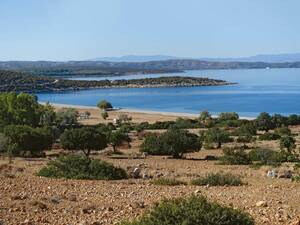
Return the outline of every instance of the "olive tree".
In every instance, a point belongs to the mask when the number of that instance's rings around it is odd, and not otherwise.
[[[202,111],[200,114],[199,119],[202,123],[203,122],[209,119],[211,119],[211,114],[207,111]]]
[[[182,158],[185,153],[194,152],[201,150],[202,145],[199,138],[196,134],[189,133],[188,131],[175,128],[172,128],[161,134],[155,134],[147,135],[140,149],[142,152],[146,152],[153,155],[171,155],[175,158]]]
[[[47,127],[41,128],[33,128],[29,126],[25,125],[9,125],[4,128],[4,134],[9,140],[9,146],[14,146],[14,148],[8,148],[14,150],[10,153],[13,155],[24,155],[27,151],[32,156],[40,155],[44,150],[50,149],[54,141],[53,129]]]
[[[217,148],[221,148],[222,147],[222,143],[230,142],[231,140],[229,133],[224,130],[223,130],[219,128],[213,127],[215,128],[211,128],[206,132],[205,137],[206,142],[211,143],[218,143]]]
[[[124,142],[130,143],[130,139],[127,133],[122,131],[123,130],[118,130],[116,131],[111,133],[109,137],[109,141],[112,147],[113,147],[113,151],[115,152],[117,151],[117,147],[121,146]]]
[[[6,152],[10,142],[9,138],[2,133],[0,133],[0,153],[2,153]]]
[[[86,157],[89,157],[91,151],[93,150],[98,151],[102,150],[107,147],[107,139],[105,135],[101,133],[96,129],[91,127],[84,127],[80,128],[76,128],[64,131],[60,138],[62,148],[68,150],[80,150],[84,153]]]
[[[237,120],[239,119],[239,115],[235,112],[222,112],[224,113],[220,113],[218,118],[223,121],[226,120]]]
[[[260,113],[258,117],[256,119],[257,126],[259,130],[262,130],[267,132],[271,129],[275,128],[275,126],[272,120],[272,117],[270,116],[271,115],[265,112],[261,112],[263,113]]]

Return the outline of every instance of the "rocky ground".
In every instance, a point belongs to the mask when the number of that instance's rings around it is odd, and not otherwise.
[[[242,176],[246,185],[237,187],[199,187],[190,185],[173,186],[158,186],[151,184],[149,179],[132,179],[121,181],[86,181],[42,178],[36,176],[35,172],[45,164],[49,159],[36,159],[32,160],[16,159],[12,165],[7,165],[7,159],[1,159],[0,185],[1,189],[0,196],[0,224],[51,224],[64,225],[87,224],[115,224],[123,219],[136,217],[155,203],[164,198],[171,198],[195,194],[205,195],[209,199],[230,206],[241,209],[251,214],[255,218],[256,224],[284,225],[297,224],[297,218],[300,214],[300,183],[291,182],[290,179],[266,178],[266,172],[271,168],[265,167],[255,169],[245,166],[232,166],[216,165],[216,161],[209,161],[201,160],[207,155],[220,155],[220,150],[209,150],[189,155],[194,159],[177,160],[164,157],[156,157],[136,158],[138,141],[135,141],[131,150],[126,149],[122,151],[128,154],[120,157],[111,157],[104,153],[93,156],[111,162],[126,169],[139,168],[141,176],[151,176],[156,177],[165,176],[188,181],[195,177],[214,171],[230,172]],[[292,165],[286,164],[278,170],[291,169]]]
[[[107,154],[111,149],[109,148],[101,154],[94,154],[93,157],[108,161],[129,171],[138,168],[140,178],[120,181],[89,181],[41,178],[34,174],[48,162],[49,158],[39,159],[28,159],[16,158],[10,166],[6,158],[0,159],[0,225],[29,225],[46,224],[69,225],[83,225],[98,224],[107,225],[116,224],[120,221],[136,217],[146,210],[151,208],[154,204],[164,198],[173,198],[195,194],[206,196],[209,200],[246,211],[252,215],[258,225],[300,225],[300,183],[293,182],[289,179],[279,178],[270,178],[266,176],[271,167],[252,168],[248,166],[232,166],[218,165],[216,161],[203,160],[206,156],[211,155],[217,156],[221,154],[221,150],[206,150],[188,155],[186,159],[178,160],[165,157],[155,157],[151,156],[143,157],[138,153],[138,146],[142,142],[135,137],[131,149],[120,149],[124,154],[112,156]],[[161,176],[179,179],[188,182],[195,177],[211,172],[219,172],[217,171],[230,172],[241,176],[246,185],[235,187],[200,187],[189,185],[173,186],[159,186],[151,184],[149,176],[156,178]],[[256,145],[275,149],[279,146],[278,142],[257,142]],[[287,170],[293,170],[293,164],[285,164],[276,169],[281,173]],[[293,133],[300,131],[300,127],[292,127]],[[139,117],[145,119],[144,114],[131,114]],[[92,115],[92,119],[97,116],[96,110]],[[156,120],[159,115],[150,118]]]

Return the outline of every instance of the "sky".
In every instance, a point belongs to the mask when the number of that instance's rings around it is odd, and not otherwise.
[[[234,57],[249,56],[259,54],[271,54],[300,52],[300,12],[300,0],[294,0],[0,0],[0,60],[85,60],[100,57],[106,57],[128,55],[170,55],[182,57]]]

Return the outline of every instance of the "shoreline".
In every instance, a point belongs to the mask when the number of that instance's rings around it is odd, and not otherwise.
[[[138,113],[150,115],[172,116],[177,117],[182,117],[197,118],[201,112],[197,113],[174,112],[156,111],[148,110],[124,108],[118,108],[110,111],[125,113]],[[78,105],[67,104],[53,103],[49,102],[49,104],[55,107],[60,108],[67,108],[84,109],[88,110],[89,109],[94,110],[98,110],[98,107],[94,106],[90,106]],[[239,119],[252,120],[256,119],[255,118],[255,117],[240,116]],[[218,115],[212,115],[213,119],[214,118],[218,117]],[[41,104],[47,104],[44,102],[38,102]]]

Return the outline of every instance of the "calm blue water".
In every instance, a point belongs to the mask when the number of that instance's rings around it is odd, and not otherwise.
[[[54,103],[91,106],[95,106],[99,100],[105,99],[111,102],[116,107],[144,110],[175,112],[198,113],[203,110],[208,110],[214,114],[232,111],[238,112],[242,116],[255,116],[260,112],[265,111],[271,113],[291,114],[294,113],[300,114],[300,69],[257,69],[251,70],[214,70],[186,71],[185,73],[169,74],[132,75],[128,76],[97,78],[93,77],[75,78],[78,79],[90,80],[109,79],[126,79],[150,77],[169,76],[179,75],[184,76],[195,76],[222,79],[232,82],[237,82],[237,85],[224,86],[204,87],[160,88],[106,89],[86,90],[56,93],[44,93],[38,94],[39,100],[44,102],[47,101]]]

